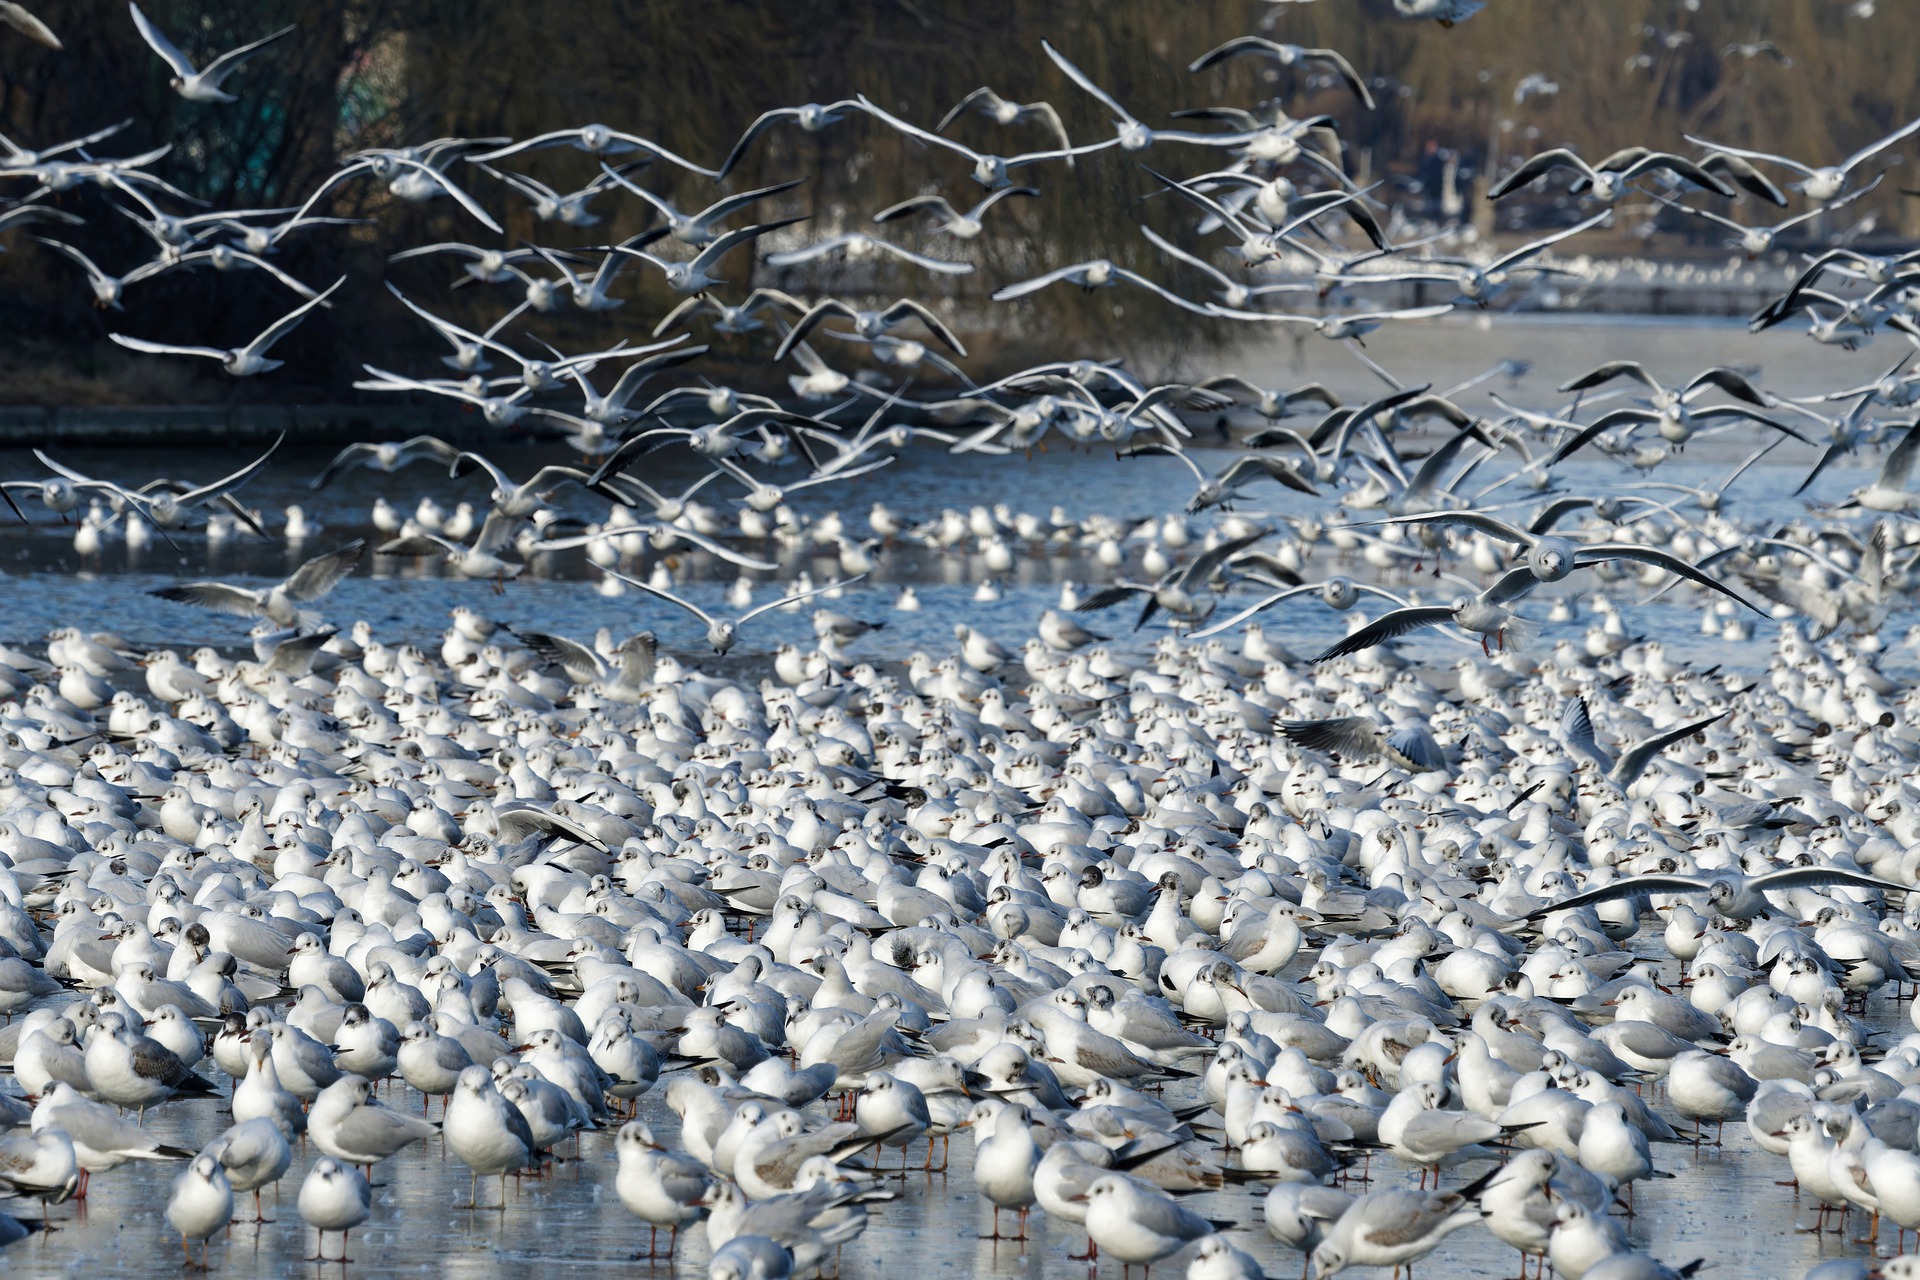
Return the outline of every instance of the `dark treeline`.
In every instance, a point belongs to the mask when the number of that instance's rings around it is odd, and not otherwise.
[[[293,23],[298,33],[257,58],[227,85],[242,101],[225,107],[181,101],[117,0],[40,0],[35,9],[68,43],[64,54],[13,40],[0,45],[0,131],[29,148],[133,118],[95,154],[116,157],[171,144],[152,171],[216,207],[297,206],[355,149],[456,135],[520,137],[595,121],[640,134],[711,167],[762,109],[863,93],[926,126],[975,86],[1055,103],[1076,142],[1110,137],[1109,112],[1068,83],[1039,49],[1048,37],[1150,125],[1185,107],[1284,101],[1291,114],[1337,116],[1348,172],[1385,182],[1379,194],[1424,217],[1435,210],[1432,153],[1455,153],[1467,178],[1543,147],[1568,144],[1593,157],[1632,143],[1682,148],[1684,132],[1814,159],[1837,158],[1920,111],[1920,9],[1885,3],[1868,19],[1834,0],[1642,0],[1501,0],[1454,30],[1394,18],[1389,0],[1200,4],[1185,0],[880,0],[855,4],[778,0],[540,5],[517,0],[152,0],[146,9],[197,60]],[[518,289],[447,288],[459,274],[452,258],[385,264],[388,251],[438,240],[501,241],[444,200],[412,206],[364,179],[341,186],[320,211],[373,221],[293,236],[275,262],[317,288],[351,274],[337,306],[277,350],[289,367],[233,388],[173,362],[130,357],[102,340],[109,328],[180,342],[238,343],[292,305],[287,291],[254,273],[176,272],[129,290],[125,313],[96,312],[76,266],[14,231],[0,260],[0,401],[147,399],[184,395],[336,398],[364,359],[422,373],[445,348],[375,285],[384,273],[426,306],[481,328],[517,301]],[[927,252],[974,261],[979,270],[956,281],[889,264],[785,276],[739,252],[726,264],[730,296],[758,283],[948,300],[963,327],[985,340],[986,293],[1007,280],[1090,256],[1110,256],[1198,297],[1205,285],[1140,239],[1141,221],[1198,248],[1188,214],[1142,198],[1155,188],[1141,161],[1188,175],[1225,162],[1221,153],[1165,143],[1140,156],[1116,154],[1025,171],[1043,195],[998,206],[982,239],[964,247],[905,221],[878,231]],[[866,227],[872,212],[913,194],[938,190],[963,208],[981,195],[959,157],[922,149],[857,113],[817,136],[784,124],[765,135],[724,190],[805,176],[804,186],[757,207],[759,217],[811,214],[790,236]],[[1050,290],[1006,314],[1072,355],[1171,349],[1212,336],[1182,313],[1129,290],[1090,304],[1073,290]],[[649,213],[623,192],[598,198],[599,225],[574,229],[537,221],[526,200],[468,164],[448,170],[502,221],[508,244],[605,245],[644,230]],[[1248,58],[1193,76],[1186,63],[1229,36],[1253,33],[1343,50],[1374,85],[1380,109],[1365,113],[1342,86]],[[627,270],[617,291],[627,306],[606,314],[559,313],[516,324],[567,350],[646,334],[674,300],[651,270]],[[43,231],[72,241],[113,272],[151,256],[151,242],[90,186],[50,197],[90,225]],[[597,158],[564,148],[514,156],[503,165],[570,192],[599,173]],[[967,117],[950,132],[983,149],[1008,154],[1050,146],[1045,130]],[[659,163],[630,176],[688,209],[721,191],[708,180]],[[1898,173],[1855,209],[1902,228],[1909,216]],[[1572,204],[1556,196],[1525,208],[1533,222],[1571,221]],[[713,358],[746,360],[759,347],[720,337]]]

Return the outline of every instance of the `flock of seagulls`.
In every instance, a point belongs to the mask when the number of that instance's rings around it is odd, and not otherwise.
[[[1627,1222],[1723,1141],[1772,1156],[1815,1232],[1865,1230],[1817,1275],[1916,1275],[1903,1235],[1920,1229],[1920,1039],[1897,1002],[1920,981],[1918,710],[1886,624],[1918,584],[1915,255],[1822,251],[1752,327],[1808,316],[1814,342],[1904,348],[1875,383],[1790,400],[1752,369],[1710,367],[1674,385],[1639,363],[1606,360],[1529,407],[1508,361],[1449,389],[1405,384],[1363,347],[1369,332],[1479,309],[1572,265],[1554,253],[1637,193],[1716,219],[1733,200],[1792,207],[1803,225],[1863,193],[1918,120],[1829,166],[1686,139],[1695,151],[1541,152],[1493,185],[1492,197],[1569,173],[1587,212],[1569,228],[1480,260],[1395,243],[1343,166],[1331,118],[1222,106],[1158,128],[1048,43],[1065,89],[1101,103],[1112,135],[1073,141],[1054,106],[979,88],[928,128],[865,98],[768,110],[711,168],[603,124],[513,139],[447,139],[353,155],[297,209],[185,213],[154,152],[99,158],[124,125],[0,159],[13,227],[81,269],[96,300],[142,325],[140,282],[200,262],[296,295],[282,319],[238,347],[112,334],[135,353],[215,359],[233,377],[272,375],[271,351],[350,283],[308,286],[270,262],[278,244],[340,224],[323,197],[360,177],[499,235],[472,179],[496,181],[552,224],[593,226],[592,201],[636,200],[653,228],[596,250],[454,241],[394,248],[392,259],[455,258],[462,280],[514,300],[480,333],[387,286],[448,347],[447,372],[366,366],[363,390],[463,404],[489,427],[560,434],[578,457],[517,480],[498,449],[463,450],[432,435],[347,446],[309,484],[433,465],[486,488],[456,514],[379,499],[366,537],[312,555],[307,531],[245,504],[281,443],[219,480],[135,483],[38,452],[48,475],[0,484],[20,521],[72,520],[83,556],[114,538],[283,537],[305,559],[281,582],[181,582],[153,595],[251,622],[241,650],[142,648],[79,624],[0,654],[0,1246],[41,1251],[92,1177],[169,1180],[165,1217],[193,1268],[222,1266],[227,1232],[290,1179],[318,1261],[348,1265],[352,1233],[398,1226],[389,1187],[444,1157],[470,1171],[463,1221],[510,1214],[558,1161],[585,1162],[564,1195],[611,1191],[662,1266],[698,1234],[711,1280],[777,1280],[824,1271],[902,1196],[975,1194],[988,1239],[1028,1242],[1033,1210],[1087,1242],[1075,1260],[1250,1280],[1293,1251],[1308,1275],[1415,1266],[1457,1232],[1483,1232],[1570,1280],[1690,1276],[1715,1243],[1631,1240]],[[1094,259],[1005,282],[996,307],[1051,287],[1140,289],[1215,321],[1288,326],[1342,342],[1383,386],[1371,402],[1226,376],[1150,385],[1117,363],[1080,355],[981,383],[937,289],[996,210],[1068,164],[1134,165],[1151,149],[1161,275]],[[1194,488],[1147,521],[977,505],[916,520],[875,501],[863,536],[831,502],[915,448],[1019,460],[1048,446],[1156,460]],[[880,655],[886,622],[858,616],[875,559],[904,544],[987,563],[1069,550],[1103,573],[1012,646],[963,620],[949,654]],[[933,252],[763,209],[800,180],[730,194],[719,183],[768,129],[894,129],[950,183],[871,217],[925,222]],[[688,617],[705,639],[686,654],[613,622],[590,639],[503,625],[487,602],[530,566],[584,551],[610,616]],[[332,594],[361,568],[422,559],[477,585],[431,646],[328,620]],[[617,310],[623,273],[647,271],[683,298],[640,342],[566,355],[527,328],[558,309]],[[1890,445],[1876,478],[1836,505],[1746,510],[1755,464],[1791,442],[1820,448],[1802,489],[1844,455]],[[761,247],[771,268],[887,254],[935,282],[921,298],[798,297],[738,269]],[[197,65],[134,5],[130,14],[181,96],[216,109],[269,65],[283,29]],[[1683,659],[1627,621],[1643,595],[1694,604],[1707,640],[1771,640],[1763,669]],[[699,378],[698,324],[763,346],[780,398]],[[1316,68],[1368,107],[1371,88],[1341,53],[1248,36],[1196,57]],[[1695,440],[1736,431],[1762,442],[1717,488],[1647,479]],[[141,221],[158,257],[114,276],[66,239],[98,215]],[[696,604],[674,568],[694,553],[741,573],[723,608]],[[840,576],[753,591],[797,547],[835,555]],[[1281,606],[1344,633],[1296,654],[1263,627]],[[754,619],[806,608],[815,645],[754,646]],[[596,170],[572,193],[521,170],[552,151]],[[1367,302],[1369,288],[1412,278],[1449,297],[1399,310]],[[643,182],[669,168],[714,184],[693,212]],[[1450,26],[1478,0],[1394,0],[1399,13]],[[1617,484],[1572,487],[1588,448],[1613,461]],[[7,23],[57,49],[31,13],[5,5]],[[1334,302],[1316,313],[1272,309],[1283,293]],[[1024,128],[1044,150],[978,150]],[[658,463],[702,467],[677,494]],[[814,344],[872,358],[851,374]]]

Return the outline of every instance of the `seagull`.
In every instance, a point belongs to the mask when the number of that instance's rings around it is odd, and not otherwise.
[[[910,251],[880,238],[856,232],[839,234],[815,242],[801,249],[782,251],[766,255],[768,266],[783,267],[798,265],[843,252],[851,260],[859,260],[880,251],[934,273],[945,275],[962,275],[973,273],[974,264],[933,258]]]
[[[365,552],[365,541],[357,539],[340,548],[309,559],[284,580],[264,589],[251,589],[213,581],[194,582],[151,590],[154,597],[240,617],[261,617],[285,626],[315,627],[321,619],[315,611],[299,607],[321,600],[351,574]]]
[[[1816,168],[1792,159],[1765,152],[1741,149],[1707,142],[1686,134],[1688,142],[1715,151],[1751,160],[1769,161],[1804,175],[1803,180],[1794,185],[1810,199],[1824,204],[1835,200],[1845,189],[1852,170],[1887,148],[1920,132],[1920,117],[1859,150],[1837,165]]]
[[[1113,287],[1123,282],[1144,288],[1185,309],[1202,315],[1213,314],[1208,306],[1194,303],[1176,295],[1149,279],[1114,263],[1108,259],[1102,258],[1060,267],[1029,279],[1004,286],[991,294],[991,300],[998,302],[1009,301],[1028,296],[1056,283],[1066,282],[1076,285],[1086,292],[1099,288]]]
[[[647,1257],[657,1256],[657,1227],[667,1225],[672,1233],[666,1256],[673,1256],[680,1227],[703,1216],[706,1200],[716,1182],[704,1166],[686,1156],[667,1150],[657,1143],[646,1123],[636,1120],[623,1125],[616,1136],[617,1172],[614,1186],[623,1206],[651,1227]]]
[[[1500,255],[1484,266],[1463,260],[1450,262],[1440,259],[1424,260],[1413,270],[1338,276],[1339,283],[1369,284],[1391,281],[1429,281],[1455,286],[1463,299],[1484,308],[1508,287],[1510,274],[1517,271],[1554,272],[1558,269],[1527,265],[1528,260],[1552,246],[1598,226],[1609,225],[1614,210],[1608,208],[1572,227],[1552,233]],[[1436,269],[1425,269],[1425,261],[1435,262]],[[1437,269],[1444,262],[1451,270]],[[1228,305],[1241,305],[1228,300]]]
[[[43,464],[77,487],[103,490],[138,509],[156,525],[164,529],[180,528],[192,511],[220,502],[264,537],[264,534],[231,495],[262,471],[286,438],[283,432],[261,456],[234,473],[205,485],[171,480],[156,480],[137,490],[128,490],[109,482],[91,479],[57,462],[37,449],[34,454]]]
[[[1086,1202],[1085,1227],[1090,1239],[1103,1252],[1122,1261],[1124,1265],[1151,1264],[1167,1258],[1191,1242],[1236,1225],[1232,1222],[1207,1219],[1181,1206],[1164,1193],[1146,1188],[1129,1176],[1107,1174],[1096,1179],[1079,1198]]]
[[[1291,465],[1283,460],[1263,455],[1244,455],[1237,458],[1216,476],[1208,477],[1184,450],[1175,445],[1159,442],[1149,442],[1133,446],[1123,452],[1123,456],[1165,455],[1178,458],[1192,472],[1199,487],[1186,506],[1189,513],[1197,513],[1213,506],[1224,506],[1238,497],[1242,486],[1262,478],[1271,479],[1290,489],[1310,495],[1317,495],[1317,490]]]
[[[822,320],[829,316],[840,316],[853,322],[856,333],[865,338],[876,338],[909,319],[917,319],[937,338],[959,356],[965,357],[967,353],[957,337],[929,308],[914,299],[902,298],[884,309],[862,310],[835,298],[825,298],[807,310],[784,337],[772,358],[776,362],[785,359],[793,345],[801,341]]]
[[[716,318],[712,328],[724,334],[753,332],[766,327],[757,317],[761,312],[781,308],[800,314],[807,310],[806,304],[777,289],[763,287],[752,290],[739,305],[726,304],[709,292],[702,291],[682,301],[663,317],[652,331],[655,337],[701,314],[712,313]]]
[[[166,344],[115,333],[107,335],[116,343],[133,350],[151,354],[199,356],[219,361],[227,373],[235,377],[248,377],[280,368],[285,362],[266,358],[266,352],[276,343],[297,328],[311,310],[325,304],[325,300],[346,281],[343,276],[329,288],[275,322],[243,347],[227,349]]]
[[[1518,619],[1504,606],[1529,594],[1540,583],[1528,568],[1512,570],[1475,596],[1461,596],[1448,605],[1407,607],[1388,612],[1331,645],[1309,660],[1314,665],[1372,648],[1424,628],[1451,623],[1481,636],[1481,646],[1486,652],[1488,637],[1499,637],[1504,647],[1505,633]]]
[[[1298,46],[1249,35],[1229,40],[1189,63],[1188,71],[1196,73],[1233,57],[1255,55],[1271,58],[1283,67],[1292,68],[1321,64],[1333,70],[1369,111],[1374,110],[1376,105],[1371,92],[1346,58],[1335,50]]]
[[[980,86],[965,96],[941,118],[934,128],[935,134],[944,134],[953,122],[969,108],[977,108],[980,113],[1003,127],[1037,120],[1057,138],[1063,151],[1071,152],[1072,144],[1056,110],[1050,103],[1043,101],[1020,103],[1006,99],[987,86]],[[1067,164],[1073,164],[1070,155]]]
[[[1323,1280],[1351,1266],[1397,1268],[1431,1252],[1446,1236],[1480,1220],[1480,1210],[1472,1198],[1486,1178],[1457,1192],[1434,1192],[1402,1189],[1373,1192],[1358,1198],[1325,1233],[1325,1237],[1310,1255],[1315,1280]]]
[[[661,269],[669,287],[681,294],[697,293],[723,281],[707,273],[735,248],[752,241],[760,236],[803,220],[797,217],[740,228],[724,233],[704,246],[694,258],[684,262],[670,262],[627,244],[612,247],[613,251],[639,258]],[[773,261],[778,255],[768,255],[769,265],[778,265]]]
[[[740,160],[754,139],[776,124],[791,120],[810,134],[817,134],[844,118],[846,111],[858,109],[860,104],[850,99],[828,104],[808,103],[797,107],[772,109],[764,112],[753,121],[734,144],[715,175],[716,179],[723,179]]]
[[[1577,191],[1590,189],[1594,198],[1610,204],[1628,194],[1632,180],[1648,172],[1663,170],[1725,198],[1736,198],[1737,191],[1720,178],[1685,157],[1637,148],[1616,152],[1593,166],[1568,149],[1556,148],[1536,154],[1488,189],[1488,199],[1497,200],[1561,167],[1576,170],[1580,176],[1574,184]]]
[[[352,1262],[346,1255],[347,1236],[352,1228],[365,1222],[371,1214],[371,1192],[366,1179],[359,1171],[330,1155],[315,1162],[303,1182],[297,1203],[301,1218],[318,1232],[315,1255],[308,1261]],[[325,1256],[325,1236],[330,1230],[341,1233],[341,1255],[335,1259]]]
[[[373,1082],[355,1074],[344,1074],[321,1092],[309,1111],[307,1132],[321,1152],[351,1164],[370,1166],[392,1156],[412,1144],[440,1132],[440,1126],[390,1110],[372,1096]]]
[[[936,230],[968,242],[978,237],[984,229],[983,220],[986,211],[1003,198],[1012,196],[1031,197],[1039,195],[1038,188],[1007,186],[991,192],[962,214],[942,196],[936,194],[917,196],[890,206],[875,214],[872,221],[879,225],[918,212],[928,212],[935,216]]]
[[[473,1207],[477,1208],[477,1178],[484,1174],[498,1174],[501,1179],[500,1213],[506,1212],[505,1179],[508,1172],[544,1163],[543,1153],[537,1148],[525,1117],[498,1092],[487,1067],[472,1064],[460,1072],[445,1111],[443,1131],[446,1148],[472,1170]]]
[[[1245,308],[1256,303],[1260,298],[1276,294],[1311,291],[1314,286],[1302,283],[1287,283],[1260,285],[1247,285],[1230,277],[1206,261],[1189,253],[1162,237],[1149,227],[1142,225],[1141,230],[1144,238],[1170,256],[1193,267],[1209,277],[1217,286],[1221,303],[1231,308]]]
[[[1803,213],[1768,226],[1746,225],[1707,210],[1693,208],[1656,192],[1654,198],[1669,208],[1716,224],[1734,233],[1727,243],[1727,247],[1741,249],[1751,261],[1775,249],[1779,237],[1791,228],[1820,217],[1865,195],[1878,186],[1884,174],[1868,184],[1828,204],[1818,205]]]
[[[1238,135],[1197,133],[1151,129],[1129,112],[1109,93],[1097,85],[1080,69],[1043,38],[1040,45],[1050,60],[1076,85],[1114,113],[1113,125],[1117,135],[1112,141],[1127,153],[1143,150],[1160,141],[1177,141],[1195,145],[1220,147],[1237,145],[1242,140]]]
[[[256,1222],[267,1222],[261,1210],[260,1189],[279,1180],[291,1166],[292,1152],[287,1133],[278,1118],[258,1117],[233,1125],[203,1149],[219,1161],[233,1190],[241,1192],[251,1191],[255,1197]]]
[[[672,238],[695,247],[704,247],[720,235],[714,224],[752,203],[801,185],[804,179],[793,179],[726,197],[693,214],[681,214],[671,203],[623,177],[603,163],[602,168],[620,186],[639,197],[661,215]]]
[[[564,226],[581,227],[596,225],[602,220],[588,208],[592,200],[621,181],[618,174],[610,169],[591,180],[584,188],[566,194],[526,175],[496,169],[489,165],[475,162],[482,171],[504,183],[529,201],[536,218],[543,222],[556,222]]]
[[[1551,583],[1563,580],[1576,570],[1614,561],[1628,561],[1653,565],[1719,592],[1764,616],[1765,611],[1715,578],[1674,555],[1658,548],[1622,543],[1585,544],[1547,534],[1537,534],[1514,527],[1494,517],[1468,511],[1399,516],[1382,523],[1393,524],[1436,525],[1470,528],[1496,540],[1524,548],[1524,570],[1540,583]]]
[[[179,262],[160,259],[147,262],[120,276],[114,276],[105,272],[80,250],[64,242],[34,235],[34,240],[55,250],[75,262],[86,272],[97,308],[123,311],[122,300],[127,287],[166,273],[174,268]]]
[[[143,12],[138,5],[130,0],[129,10],[144,40],[174,72],[168,83],[178,95],[190,101],[210,103],[232,103],[239,99],[221,89],[222,82],[254,54],[294,32],[297,27],[289,25],[263,38],[220,55],[201,70],[196,70],[192,63]]]
[[[787,594],[731,619],[717,618],[673,593],[640,580],[628,577],[613,569],[605,569],[608,575],[626,584],[677,606],[691,614],[707,626],[706,638],[717,656],[725,656],[736,642],[739,629],[754,618],[779,608],[795,605],[804,600],[831,591],[837,591],[867,575],[859,575],[802,591]]]
[[[436,437],[421,435],[397,442],[362,442],[349,445],[342,449],[309,484],[310,490],[320,490],[341,473],[359,467],[390,474],[421,460],[429,460],[443,464],[451,464],[459,455],[459,450]]]
[[[577,128],[557,130],[468,157],[474,163],[491,162],[528,151],[567,145],[596,156],[624,156],[633,158],[639,163],[651,163],[659,159],[665,159],[690,172],[717,180],[720,175],[683,159],[652,141],[596,123]]]
[[[165,1210],[167,1220],[180,1234],[189,1269],[208,1270],[206,1263],[207,1241],[231,1222],[233,1202],[232,1187],[218,1160],[213,1155],[202,1153],[175,1180]],[[199,1239],[204,1246],[199,1264],[193,1262],[188,1241]]]
[[[1100,143],[1051,151],[1032,152],[1009,157],[981,153],[934,132],[929,132],[888,113],[861,93],[857,102],[868,113],[907,137],[952,151],[972,163],[972,178],[983,187],[993,191],[1011,185],[1010,170],[1045,161],[1067,159],[1094,153],[1119,144],[1120,138],[1116,137]]]

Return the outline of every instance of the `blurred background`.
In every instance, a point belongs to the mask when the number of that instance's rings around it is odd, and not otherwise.
[[[1909,0],[1494,0],[1483,15],[1450,30],[1396,18],[1389,0],[1197,4],[1189,0],[709,0],[705,4],[529,4],[521,0],[149,0],[147,11],[197,61],[292,23],[299,31],[237,73],[230,107],[180,100],[118,0],[38,0],[35,11],[68,42],[61,54],[15,39],[0,46],[0,132],[28,149],[134,119],[93,154],[117,157],[171,144],[153,171],[216,207],[298,206],[353,150],[459,136],[515,137],[602,121],[714,168],[761,110],[864,94],[927,128],[976,86],[1054,104],[1076,143],[1111,137],[1110,113],[1071,84],[1040,51],[1046,37],[1146,123],[1169,127],[1181,108],[1279,101],[1293,117],[1324,113],[1338,120],[1341,166],[1389,208],[1395,238],[1448,230],[1447,246],[1571,225],[1581,214],[1560,180],[1487,208],[1483,182],[1535,151],[1564,144],[1593,159],[1630,144],[1685,150],[1684,133],[1819,161],[1840,157],[1920,113],[1920,7]],[[61,404],[340,399],[372,349],[393,367],[419,369],[446,348],[375,284],[384,275],[436,312],[483,329],[518,300],[518,289],[450,288],[460,273],[450,257],[386,264],[392,248],[449,239],[478,244],[606,245],[646,229],[649,213],[625,192],[598,197],[592,227],[538,221],[527,198],[461,161],[448,172],[496,215],[507,235],[495,238],[444,200],[408,205],[371,180],[342,184],[316,210],[375,222],[289,238],[276,263],[317,288],[346,272],[356,283],[274,352],[289,363],[273,377],[228,381],[206,362],[138,359],[104,341],[109,327],[176,342],[242,342],[285,310],[289,296],[238,273],[174,272],[129,294],[126,314],[96,311],[76,265],[13,231],[0,260],[0,404]],[[962,245],[915,218],[873,229],[871,214],[915,193],[939,192],[964,209],[982,195],[960,157],[923,149],[857,112],[822,133],[772,128],[722,186],[662,162],[628,175],[687,210],[723,194],[795,177],[805,184],[753,207],[752,220],[807,213],[813,221],[761,242],[759,253],[859,227],[978,269],[954,278],[886,262],[836,270],[777,271],[744,250],[727,260],[725,296],[736,302],[755,283],[862,298],[914,295],[942,306],[976,349],[976,378],[1023,356],[1026,334],[1170,367],[1197,348],[1245,338],[1129,289],[1099,307],[1062,288],[989,312],[985,295],[1010,280],[1090,257],[1109,256],[1197,297],[1205,283],[1141,240],[1140,222],[1205,253],[1190,212],[1147,197],[1158,187],[1141,162],[1187,177],[1224,163],[1220,151],[1162,143],[1140,156],[1114,152],[1040,174],[1041,197],[998,205],[981,239]],[[624,272],[619,311],[540,316],[539,334],[565,351],[645,336],[677,300],[651,271]],[[1247,57],[1192,75],[1187,63],[1226,39],[1248,33],[1344,52],[1371,85],[1379,108],[1368,113],[1338,81]],[[1723,233],[1650,204],[1631,208],[1591,252],[1726,262]],[[1920,232],[1920,176],[1899,170],[1820,233],[1878,245]],[[52,198],[90,223],[59,232],[112,272],[152,256],[148,238],[89,185]],[[559,147],[510,157],[500,165],[569,193],[600,175],[598,158]],[[1010,154],[1053,145],[1039,125],[1000,126],[970,113],[948,131],[976,148]],[[761,351],[715,335],[716,376],[776,380]],[[1720,212],[1766,222],[1785,215],[1750,198]]]

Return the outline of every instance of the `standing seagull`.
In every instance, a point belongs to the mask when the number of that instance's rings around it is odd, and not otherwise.
[[[315,1163],[305,1179],[298,1197],[298,1209],[302,1218],[317,1231],[316,1255],[307,1261],[348,1262],[346,1238],[351,1229],[366,1221],[370,1215],[371,1197],[368,1182],[357,1170],[333,1157],[324,1157]],[[329,1259],[324,1253],[325,1236],[330,1230],[341,1233],[341,1256]]]
[[[292,33],[296,28],[290,25],[264,38],[222,54],[201,70],[196,70],[192,63],[142,11],[137,4],[129,2],[129,8],[135,23],[146,42],[174,71],[168,83],[182,97],[190,101],[228,103],[237,101],[236,97],[223,91],[220,85],[255,53]]]
[[[281,318],[243,347],[228,349],[194,346],[183,346],[153,342],[116,333],[108,336],[116,343],[133,350],[155,354],[202,356],[220,361],[226,372],[235,377],[251,376],[279,368],[285,362],[265,358],[266,352],[299,325],[310,310],[325,303],[325,299],[346,282],[344,275],[325,291]]]

